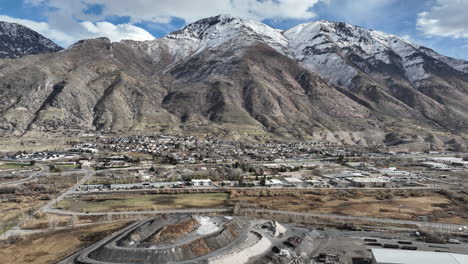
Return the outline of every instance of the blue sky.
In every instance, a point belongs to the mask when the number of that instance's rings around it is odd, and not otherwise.
[[[63,46],[67,46],[80,39],[105,36],[114,41],[125,39],[148,40],[163,36],[201,18],[222,14],[230,14],[260,21],[278,29],[286,29],[301,23],[319,20],[327,20],[345,22],[401,36],[415,43],[429,47],[445,55],[468,60],[468,0],[131,0],[0,0],[0,20],[23,24],[39,32]]]

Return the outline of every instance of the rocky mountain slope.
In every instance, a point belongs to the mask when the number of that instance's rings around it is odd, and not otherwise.
[[[0,21],[0,58],[18,58],[27,55],[47,53],[60,51],[62,48],[55,44],[55,43],[36,32],[24,26],[15,23],[11,23]]]
[[[126,41],[112,43],[107,39],[82,40],[60,53],[30,56],[16,60],[0,60],[0,132],[5,135],[26,135],[42,133],[105,132],[172,132],[211,133],[234,137],[275,136],[290,138],[324,140],[353,144],[386,144],[392,146],[402,145],[420,149],[465,148],[468,129],[468,63],[443,56],[429,49],[412,44],[398,37],[346,24],[321,21],[300,25],[286,31],[280,31],[257,22],[224,15],[201,20],[163,38],[147,42]]]

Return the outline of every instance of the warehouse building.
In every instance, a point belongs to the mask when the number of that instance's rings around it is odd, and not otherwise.
[[[417,251],[396,250],[386,249],[372,249],[372,256],[374,264],[468,264],[468,255],[455,254],[451,253],[439,252]]]

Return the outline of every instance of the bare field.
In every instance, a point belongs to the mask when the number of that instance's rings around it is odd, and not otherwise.
[[[58,204],[57,208],[67,210],[82,212],[98,212],[121,211],[133,211],[156,210],[182,209],[193,208],[209,208],[224,207],[227,203],[228,197],[228,193],[204,193],[182,194],[166,194],[122,193],[106,194],[102,195],[96,194],[83,195],[78,197],[65,199]]]
[[[34,197],[25,197],[22,202],[4,202],[0,203],[0,221],[4,223],[7,222],[11,221],[18,217],[20,215],[24,214],[28,214],[32,208],[37,208],[46,203],[45,202],[45,201],[38,200],[33,198]]]
[[[1,152],[9,152],[26,151],[30,152],[35,151],[54,150],[63,149],[69,146],[67,142],[75,140],[77,138],[60,136],[47,138],[38,136],[39,137],[24,137],[20,138],[12,137],[4,137],[0,138],[0,146]]]
[[[43,177],[33,183],[29,183],[21,186],[11,187],[5,187],[0,190],[0,229],[4,230],[17,224],[26,221],[34,211],[55,197],[56,192],[60,192],[69,188],[76,182],[76,177],[72,175],[68,176],[55,176]]]
[[[427,220],[437,222],[464,224],[468,224],[468,213],[466,207],[454,202],[448,197],[439,193],[427,191],[384,191],[313,191],[291,192],[278,190],[258,191],[232,191],[230,203],[239,204],[244,207],[303,212],[310,212],[326,214],[335,214],[364,217],[391,218],[396,219],[419,220]]]
[[[59,260],[66,257],[122,228],[127,223],[114,223],[112,224],[97,225],[58,231],[52,231],[48,233],[36,234],[28,236],[22,241],[11,244],[4,242],[0,242],[0,264],[9,264],[13,263],[18,264],[34,264],[55,263]]]

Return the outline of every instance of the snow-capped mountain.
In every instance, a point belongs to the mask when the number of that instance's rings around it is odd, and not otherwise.
[[[55,43],[36,32],[24,26],[15,23],[11,23],[0,21],[0,58],[18,58],[27,55],[56,52],[62,50],[62,48],[55,44]]]
[[[228,42],[235,40],[237,45],[248,45],[255,41],[260,41],[267,44],[279,52],[285,54],[287,53],[288,41],[280,30],[274,29],[262,23],[256,21],[225,15],[222,15],[214,17],[206,18],[191,24],[179,31],[173,33],[163,38],[163,40],[172,42],[178,48],[179,43],[189,43],[193,51],[200,51],[206,49],[210,49],[218,47]]]
[[[200,20],[188,25],[184,28],[159,39],[141,42],[125,41],[128,45],[145,50],[152,58],[157,60],[164,52],[169,53],[175,62],[176,61],[187,58],[207,50],[214,50],[218,48],[229,48],[234,49],[247,46],[257,42],[266,43],[280,53],[289,55],[288,41],[281,31],[270,27],[262,23],[255,21],[227,15],[218,15],[220,16],[211,17]]]
[[[445,57],[429,49],[414,44],[397,36],[344,23],[338,23],[326,21],[319,21],[311,23],[302,24],[287,30],[284,34],[288,39],[295,58],[312,70],[321,74],[337,83],[349,85],[353,78],[357,76],[360,70],[371,74],[372,70],[366,64],[375,65],[379,64],[396,65],[402,68],[406,77],[414,85],[418,85],[418,82],[428,78],[429,76],[424,67],[425,57],[429,57],[447,64],[457,70],[468,73],[468,62]]]
[[[141,42],[127,40],[115,43],[104,38],[80,41],[62,52],[49,56],[29,56],[18,60],[0,61],[0,134],[51,133],[69,133],[79,131],[113,132],[117,131],[210,133],[234,137],[275,136],[330,141],[351,144],[365,144],[410,145],[415,149],[421,150],[445,148],[462,149],[468,144],[468,65],[466,61],[450,58],[396,36],[343,23],[320,21],[296,26],[284,32],[255,21],[222,15],[197,21],[178,31],[156,40]]]

